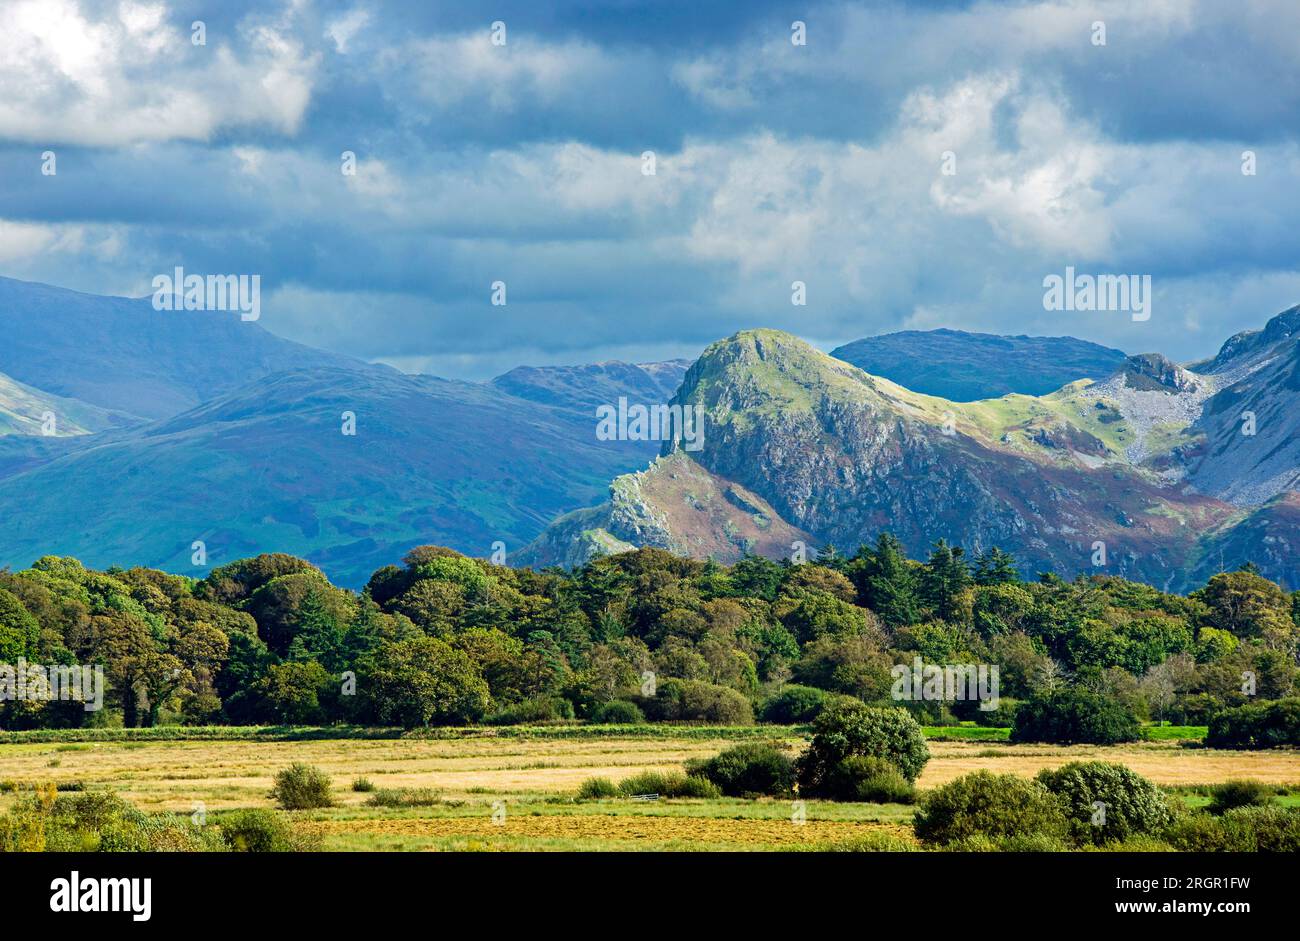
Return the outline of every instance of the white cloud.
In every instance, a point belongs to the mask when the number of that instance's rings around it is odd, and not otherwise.
[[[368,10],[359,7],[350,11],[327,24],[326,33],[334,43],[336,51],[342,54],[346,54],[351,41],[370,21],[370,14]]]
[[[121,227],[100,225],[31,223],[0,218],[0,263],[14,266],[9,270],[22,270],[23,265],[38,261],[44,262],[59,261],[65,264],[83,257],[104,261],[115,259],[121,252],[124,242]]]
[[[309,102],[317,59],[305,53],[285,21],[241,26],[237,54],[224,38],[209,32],[207,46],[192,46],[190,33],[177,27],[166,5],[122,2],[95,19],[75,0],[15,0],[0,7],[0,137],[49,145],[117,146],[174,139],[205,140],[223,128],[260,125],[288,134],[296,132]]]
[[[446,110],[467,101],[481,102],[494,111],[510,113],[530,103],[550,104],[585,87],[598,87],[621,67],[621,62],[594,45],[577,41],[550,43],[510,32],[505,46],[494,45],[487,28],[477,33],[421,39],[385,53],[380,59],[400,86],[408,71],[415,74],[415,90],[422,99]]]

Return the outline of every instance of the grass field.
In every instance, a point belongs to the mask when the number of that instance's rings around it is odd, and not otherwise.
[[[723,799],[638,801],[627,799],[579,802],[572,796],[583,780],[600,775],[616,781],[642,771],[680,771],[686,759],[711,755],[756,733],[800,749],[807,740],[804,729],[714,729],[658,727],[656,734],[577,729],[485,730],[442,736],[332,738],[239,734],[225,739],[177,740],[159,736],[117,741],[27,741],[0,745],[0,780],[26,784],[44,781],[109,788],[145,810],[218,813],[231,808],[273,806],[268,794],[274,773],[296,761],[316,765],[332,776],[337,808],[293,814],[303,828],[319,836],[325,850],[824,849],[880,834],[910,840],[910,806],[805,802],[803,823],[795,823],[793,801]],[[917,784],[927,789],[979,768],[1028,776],[1075,759],[1118,761],[1161,785],[1181,787],[1193,806],[1207,799],[1195,787],[1243,777],[1297,789],[1281,801],[1300,803],[1300,751],[1239,752],[1188,747],[1173,733],[1158,740],[1113,747],[1017,745],[996,741],[930,741],[932,756]],[[367,807],[367,794],[350,790],[356,777],[366,777],[378,788],[434,788],[442,798],[432,806],[396,809]]]

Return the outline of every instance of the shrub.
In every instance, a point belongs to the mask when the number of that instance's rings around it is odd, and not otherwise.
[[[333,806],[333,800],[330,793],[331,783],[329,776],[319,769],[303,763],[295,763],[277,774],[270,795],[282,809],[291,810],[319,808]]]
[[[1254,806],[1267,806],[1273,803],[1273,788],[1252,780],[1233,780],[1215,786],[1211,793],[1211,801],[1206,809],[1210,813],[1217,816],[1239,807]]]
[[[780,724],[799,724],[813,721],[825,705],[828,694],[823,690],[813,687],[789,683],[765,702],[760,711],[760,719],[764,722]]]
[[[363,777],[359,777],[353,780],[351,788],[353,792],[371,792],[375,790],[375,785],[367,778]]]
[[[608,778],[588,778],[580,785],[577,796],[581,800],[588,800],[618,797],[621,793],[619,788]]]
[[[914,781],[930,756],[920,726],[904,710],[890,707],[873,707],[850,701],[827,708],[814,723],[814,737],[809,747],[796,763],[801,794],[817,796],[823,792],[828,774],[846,759],[854,756],[877,757],[889,762],[909,781]]]
[[[1095,762],[1073,762],[1055,770],[1043,770],[1036,778],[1058,799],[1069,822],[1070,836],[1076,844],[1101,844],[1126,840],[1134,836],[1158,834],[1172,824],[1174,818],[1166,794],[1151,782],[1122,765]],[[1097,801],[1105,804],[1104,808],[1096,808]]]
[[[665,721],[704,722],[726,725],[753,725],[753,713],[749,700],[735,689],[693,680],[668,679],[659,684],[656,696],[644,701],[644,708],[650,717]]]
[[[623,700],[617,700],[599,705],[592,710],[590,717],[590,721],[596,724],[621,724],[630,725],[641,724],[645,723],[645,717],[641,709],[634,703]]]
[[[47,791],[35,794],[25,810],[33,812],[44,822],[44,850],[51,851],[149,852],[170,850],[196,852],[223,848],[216,833],[192,826],[188,820],[169,813],[157,814],[145,813],[109,791],[91,791],[58,797],[51,802]]]
[[[978,726],[987,727],[1005,728],[1014,726],[1016,714],[1019,708],[1019,701],[1003,697],[999,701],[997,708],[987,711],[976,708],[971,710],[970,717]]]
[[[403,788],[399,789],[377,789],[366,801],[367,806],[394,808],[430,806],[440,803],[441,799],[441,792],[431,788]]]
[[[958,778],[924,796],[913,822],[915,833],[923,843],[944,845],[982,836],[994,841],[1030,834],[1041,834],[1049,838],[1062,838],[1067,832],[1067,823],[1058,801],[1040,782],[1028,780],[1013,774],[996,775],[986,771],[978,771]]]
[[[1073,687],[1029,699],[1018,707],[1010,739],[1014,743],[1026,742],[1108,744],[1135,741],[1141,736],[1137,719],[1118,701],[1086,689]]]
[[[221,816],[219,823],[221,835],[228,850],[240,852],[294,852],[307,848],[287,822],[274,812],[266,809],[249,809],[229,812]]]
[[[619,791],[624,796],[634,796],[646,794],[656,794],[662,797],[716,798],[722,795],[717,785],[702,777],[677,773],[644,772],[624,780],[619,784]]]
[[[1164,838],[1158,838],[1150,836],[1135,836],[1123,841],[1107,844],[1103,847],[1085,846],[1085,850],[1107,852],[1149,853],[1168,853],[1174,851],[1174,847]]]
[[[752,794],[779,796],[789,793],[793,788],[795,781],[794,762],[782,750],[764,743],[745,743],[726,750],[711,758],[687,762],[687,774],[702,777],[714,783],[724,795],[737,797]]]
[[[894,766],[884,759],[875,756],[850,756],[830,770],[825,777],[821,795],[835,801],[884,803],[913,803],[915,799],[915,788]]]
[[[994,838],[984,834],[971,835],[943,845],[941,849],[951,852],[971,852],[978,853],[1001,852],[1034,853],[1049,853],[1069,851],[1071,847],[1063,838],[1057,835],[1040,833],[1026,833]]]
[[[1228,811],[1218,817],[1203,813],[1192,814],[1177,822],[1170,830],[1167,836],[1168,842],[1178,850],[1193,852],[1300,852],[1300,812],[1275,805],[1239,807]]]
[[[561,697],[542,696],[529,699],[504,707],[486,719],[485,723],[491,725],[517,725],[567,721],[574,719],[574,710],[571,702]]]
[[[1219,818],[1206,813],[1193,813],[1175,823],[1166,834],[1166,838],[1176,850],[1194,852],[1218,852],[1229,851],[1228,834]]]
[[[17,800],[8,814],[0,817],[0,851],[101,852],[149,852],[172,851],[197,852],[220,850],[225,848],[216,829],[194,827],[189,820],[169,813],[148,814],[108,791],[92,791],[59,797],[51,784],[35,788],[33,794]]]
[[[889,832],[877,831],[869,831],[863,835],[854,839],[831,844],[826,849],[832,852],[916,852],[919,848],[916,843]]]
[[[1196,693],[1180,696],[1169,709],[1165,717],[1174,725],[1204,725],[1208,726],[1214,715],[1223,710],[1224,704],[1218,697],[1207,693]]]
[[[1224,710],[1211,718],[1205,743],[1208,747],[1258,749],[1300,744],[1300,699],[1293,698],[1241,706]]]

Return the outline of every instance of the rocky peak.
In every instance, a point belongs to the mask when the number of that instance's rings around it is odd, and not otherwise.
[[[1142,391],[1163,391],[1172,393],[1193,392],[1199,390],[1204,383],[1196,374],[1186,370],[1159,353],[1148,353],[1128,357],[1118,373],[1129,387]]]
[[[1280,343],[1300,334],[1300,304],[1278,314],[1269,320],[1263,329],[1243,331],[1232,336],[1224,343],[1219,352],[1206,368],[1207,372],[1219,372],[1257,355]]]

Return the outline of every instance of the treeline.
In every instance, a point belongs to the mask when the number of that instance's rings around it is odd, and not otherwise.
[[[1291,696],[1296,688],[1300,599],[1248,568],[1218,575],[1187,597],[1115,577],[1021,579],[1013,559],[995,548],[972,558],[941,541],[924,563],[906,558],[895,538],[885,535],[849,557],[828,546],[815,560],[797,566],[750,556],[729,567],[645,549],[596,560],[575,571],[509,569],[438,547],[420,547],[375,573],[360,594],[333,586],[318,568],[288,555],[270,554],[226,564],[199,580],[143,568],[90,571],[73,558],[45,557],[24,571],[0,571],[0,664],[103,664],[107,690],[105,709],[88,713],[79,702],[6,701],[0,704],[0,728],[175,724],[362,724],[410,727],[478,723],[697,721],[731,724],[810,721],[835,697],[903,706],[928,725],[971,720],[1008,726],[1020,700],[1045,701],[1068,690],[1120,704],[1129,717],[1205,725],[1226,709]],[[890,668],[919,658],[931,664],[987,663],[999,667],[1001,707],[988,713],[975,702],[894,701]]]

